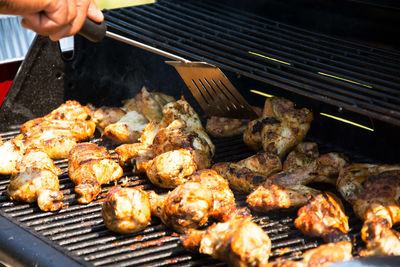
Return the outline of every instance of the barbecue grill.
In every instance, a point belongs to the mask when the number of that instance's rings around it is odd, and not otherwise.
[[[273,13],[283,7],[270,0],[268,8],[260,9],[261,1],[254,1],[253,10],[247,11],[243,0],[225,5],[222,1],[180,1],[164,0],[152,5],[104,11],[106,22],[115,32],[187,58],[209,62],[221,68],[250,104],[262,106],[266,95],[282,96],[292,100],[299,106],[311,108],[316,116],[306,140],[318,142],[321,152],[344,152],[353,162],[397,163],[400,156],[400,52],[392,51],[282,23],[286,19],[283,15],[273,20],[257,11]],[[161,266],[168,265],[191,266],[225,266],[207,256],[189,252],[180,245],[179,236],[160,223],[155,217],[145,230],[137,234],[121,235],[113,233],[104,226],[101,216],[101,202],[112,185],[106,185],[96,201],[87,205],[77,204],[73,184],[65,173],[60,178],[60,188],[64,195],[64,209],[54,213],[40,211],[36,204],[17,203],[9,200],[5,193],[10,177],[0,179],[0,260],[11,265],[66,266],[134,266]],[[164,58],[110,39],[94,44],[77,35],[73,53],[63,54],[57,44],[44,37],[36,38],[0,110],[0,134],[4,141],[16,136],[22,123],[35,117],[43,116],[70,98],[85,104],[118,106],[122,100],[132,97],[145,85],[151,90],[167,93],[177,98],[184,97],[199,113],[203,120],[204,115],[174,68],[164,63]],[[295,209],[265,214],[255,214],[254,219],[269,235],[272,241],[272,260],[279,258],[300,259],[302,252],[323,243],[319,238],[306,237],[294,227]],[[240,160],[252,154],[240,137],[213,139],[216,149],[215,162]],[[350,233],[356,241],[354,253],[365,247],[359,235],[362,224],[355,216],[350,207],[346,206],[346,213],[349,217]],[[133,175],[130,169],[124,169],[125,183],[130,186],[143,185],[145,189],[154,189],[153,185],[144,177]],[[387,1],[379,1],[387,6],[376,6],[374,1],[342,1],[376,10],[388,9],[388,14],[395,13],[399,9]],[[112,152],[114,148],[95,135],[90,141],[107,146]],[[245,196],[235,193],[239,206],[245,206]],[[55,163],[66,172],[67,160],[60,160]],[[327,185],[319,189],[336,190]],[[378,40],[367,41],[387,41],[377,35]],[[356,38],[366,37],[359,33]],[[394,40],[390,45],[397,46]]]

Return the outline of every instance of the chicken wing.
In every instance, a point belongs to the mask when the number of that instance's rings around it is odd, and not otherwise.
[[[206,129],[207,133],[214,137],[230,137],[238,135],[243,134],[246,129],[250,121],[246,119],[237,119],[233,118],[221,117],[212,116],[207,120],[206,125]],[[262,113],[262,108],[252,106],[253,109],[260,117]]]
[[[347,164],[347,158],[337,153],[328,153],[319,157],[311,162],[311,163],[300,168],[294,169],[290,171],[283,171],[276,174],[268,178],[264,186],[267,187],[272,184],[276,184],[284,187],[288,185],[292,185],[299,184],[305,185],[311,182],[316,181],[336,180],[341,169],[343,167]]]
[[[251,217],[235,217],[226,222],[213,224],[204,231],[190,229],[182,238],[182,242],[184,247],[191,250],[197,251],[204,254],[210,255],[214,258],[221,260],[227,263],[231,266],[267,266],[271,247],[271,241],[267,234],[256,224],[251,221]]]
[[[106,227],[112,231],[123,234],[133,233],[138,232],[146,228],[151,219],[151,211],[149,198],[147,193],[139,187],[131,188],[123,188],[118,186],[111,189],[108,194],[102,205],[102,216]]]
[[[295,221],[295,226],[307,235],[321,237],[328,243],[335,243],[339,241],[350,241],[347,235],[349,230],[348,217],[345,215],[342,203],[333,193],[327,192],[321,192],[321,193],[309,196],[308,204],[298,210],[298,216]]]
[[[151,206],[152,214],[159,217],[165,225],[177,232],[182,233],[191,228],[198,228],[207,223],[209,218],[213,212],[214,201],[212,192],[204,185],[198,182],[193,181],[189,181],[177,187],[172,191],[171,191],[165,196],[161,196],[152,191],[149,194]]]
[[[75,191],[78,195],[78,203],[89,203],[101,192],[101,185],[120,178],[123,174],[122,168],[115,162],[112,159],[106,148],[90,143],[81,143],[71,149],[68,160],[68,168],[69,176],[76,186]]]
[[[262,184],[266,181],[268,176],[281,170],[282,168],[281,162],[278,156],[270,153],[263,152],[252,156],[235,163],[227,162],[218,163],[213,165],[212,168],[219,174],[227,179],[229,183],[231,188],[240,192],[250,193],[258,186]]]
[[[274,184],[267,187],[261,186],[248,195],[246,201],[250,208],[258,212],[262,212],[266,213],[273,210],[284,208],[295,208],[300,207],[306,204],[309,196],[318,193],[319,191],[309,187],[302,185],[288,185],[284,187]]]
[[[352,164],[341,170],[337,183],[338,190],[347,201],[351,203],[355,212],[364,222],[361,232],[362,239],[366,242],[368,251],[364,252],[366,254],[391,255],[400,255],[400,243],[399,234],[390,228],[395,224],[400,222],[400,205],[399,201],[400,183],[400,166],[396,165],[386,165],[364,164],[357,163]]]
[[[299,144],[288,154],[283,164],[283,171],[285,171],[289,172],[304,166],[306,166],[319,157],[318,145],[316,143],[310,142],[303,142]]]
[[[36,152],[32,151],[21,158],[17,163],[11,177],[9,186],[6,191],[11,200],[21,201],[30,203],[37,202],[40,209],[44,211],[55,211],[61,209],[63,205],[62,203],[63,195],[59,190],[59,183],[58,176],[62,172],[45,153],[38,151]]]

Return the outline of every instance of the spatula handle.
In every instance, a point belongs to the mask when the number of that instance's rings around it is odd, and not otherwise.
[[[105,36],[128,44],[148,51],[168,58],[174,60],[179,61],[185,63],[190,63],[190,61],[186,59],[171,53],[162,50],[146,44],[136,41],[114,33],[107,31],[107,26],[104,21],[100,23],[95,22],[88,18],[87,17],[79,33],[77,33],[81,35],[87,39],[93,42],[98,42],[102,41]]]
[[[88,18],[87,17],[81,29],[78,34],[93,42],[101,42],[106,34],[107,28],[107,26],[104,21],[100,23],[94,21]]]

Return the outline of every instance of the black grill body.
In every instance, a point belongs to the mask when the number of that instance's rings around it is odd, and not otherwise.
[[[266,99],[249,91],[255,90],[291,99],[300,107],[310,107],[315,115],[307,140],[319,142],[321,153],[342,152],[355,162],[397,163],[400,156],[399,126],[400,98],[400,53],[361,44],[295,27],[244,10],[249,7],[239,0],[225,7],[223,1],[160,1],[154,5],[105,11],[106,21],[110,30],[194,60],[204,60],[219,66],[248,101],[252,105],[262,106]],[[0,134],[4,140],[18,135],[20,124],[35,117],[42,116],[69,99],[76,99],[83,104],[118,106],[122,100],[134,96],[144,84],[151,90],[167,93],[177,98],[184,97],[199,113],[202,119],[206,118],[179,76],[172,67],[164,63],[164,58],[110,39],[94,44],[76,35],[73,57],[67,58],[61,54],[58,44],[37,36],[0,110]],[[67,208],[55,213],[41,212],[35,204],[16,203],[9,201],[5,193],[9,177],[2,177],[0,184],[0,224],[9,231],[1,231],[1,257],[9,262],[13,261],[23,265],[55,266],[91,265],[98,266],[161,266],[168,265],[191,266],[219,266],[223,264],[206,256],[185,251],[180,244],[179,236],[169,230],[155,218],[144,232],[130,235],[119,235],[106,230],[100,214],[101,202],[111,185],[106,185],[98,200],[88,205],[80,205],[75,201],[74,186],[64,173],[59,179]],[[295,210],[266,214],[255,214],[255,220],[270,235],[273,246],[272,260],[280,258],[300,259],[303,251],[323,243],[320,239],[306,237],[296,230],[293,224],[296,214]],[[236,161],[251,155],[241,138],[213,139],[217,147],[214,162]],[[364,246],[359,237],[361,224],[347,205],[346,214],[350,217],[351,233],[356,241],[355,253]],[[149,189],[154,188],[145,177],[136,177],[127,168],[124,173],[131,186],[142,185]],[[320,113],[327,113],[363,124],[374,130],[370,131],[321,116]],[[245,196],[236,193],[239,207],[245,205]],[[64,160],[56,162],[65,172],[68,163]],[[97,136],[89,141],[104,144]],[[328,187],[320,189],[336,190]]]

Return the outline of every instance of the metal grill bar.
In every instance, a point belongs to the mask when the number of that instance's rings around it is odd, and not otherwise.
[[[234,12],[229,8],[225,11],[209,3],[195,2],[176,3],[161,0],[158,4],[149,6],[107,11],[106,18],[109,25],[135,38],[153,45],[200,60],[204,60],[226,69],[320,101],[350,110],[372,118],[379,119],[400,126],[400,82],[398,65],[400,58],[398,53],[370,47],[336,39],[314,33],[310,35],[308,31],[296,31],[297,29],[271,21],[258,19],[256,16],[244,15],[242,11]]]

